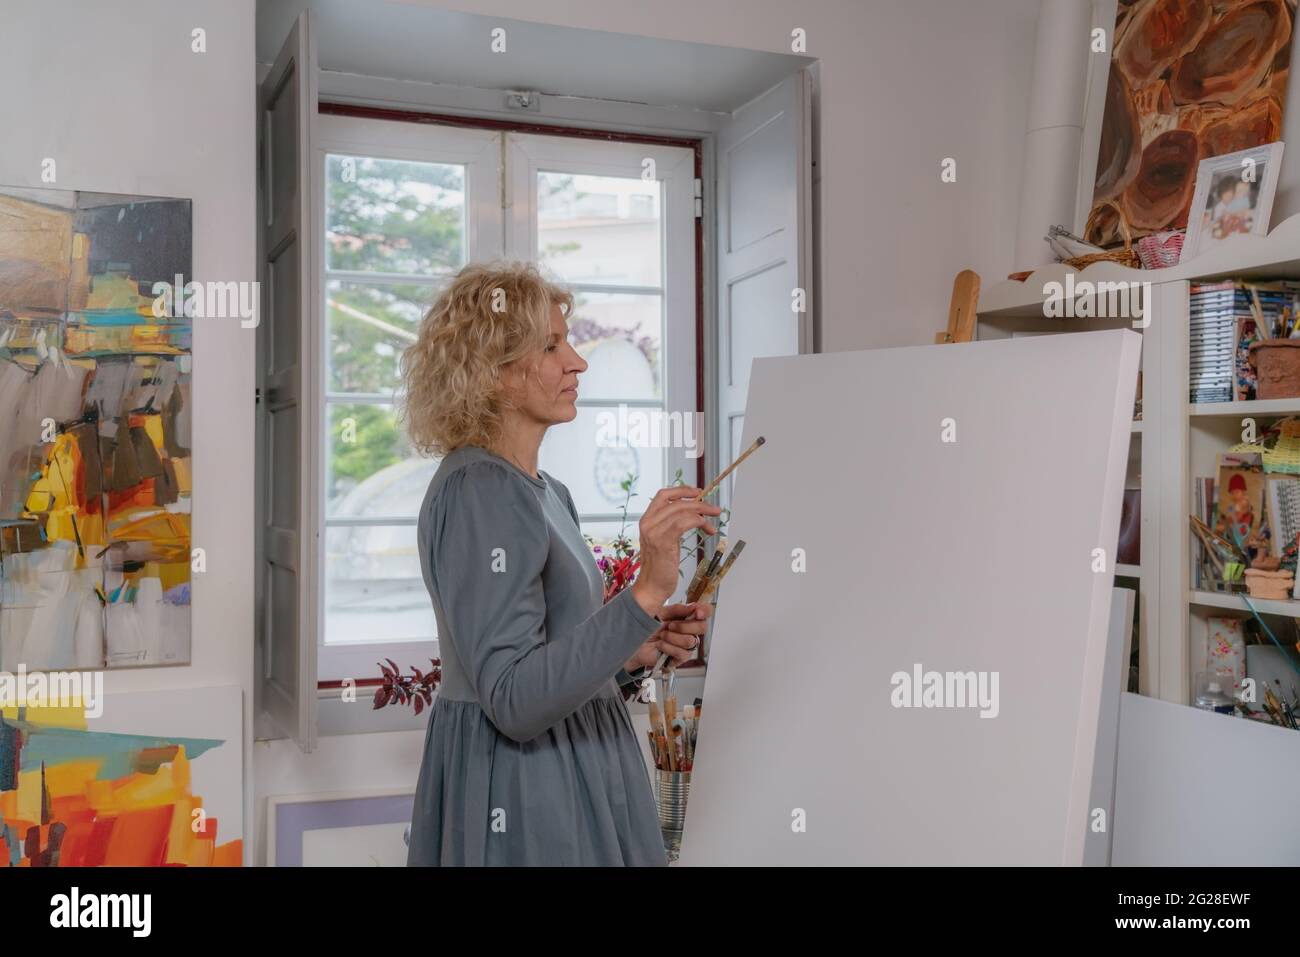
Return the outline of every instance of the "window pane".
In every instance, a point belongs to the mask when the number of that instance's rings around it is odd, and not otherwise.
[[[426,640],[436,637],[436,625],[430,598],[422,578],[414,526],[363,526],[359,527],[331,527],[326,530],[325,643],[329,644]]]
[[[420,503],[440,460],[420,456],[414,452],[392,406],[385,404],[329,403],[328,408],[326,479],[326,517],[416,517]]]
[[[377,285],[332,281],[326,286],[326,308],[329,342],[329,392],[390,393],[400,387],[398,367],[400,353],[415,339],[417,327],[438,293],[437,287],[417,285]]]
[[[591,536],[597,544],[601,546],[605,554],[612,554],[612,544],[615,537],[619,534],[621,529],[634,547],[639,547],[639,530],[637,517],[629,516],[625,527],[621,520],[609,521],[584,521],[581,526],[583,534]]]
[[[327,225],[326,264],[329,269],[429,275],[457,269],[464,264],[466,244],[465,207],[465,168],[459,165],[350,156],[328,155],[326,162],[326,213]]]
[[[538,258],[566,282],[577,282],[653,286],[661,285],[661,183],[633,177],[610,177],[544,171],[538,173]]]
[[[628,408],[621,417],[618,406],[579,407],[577,417],[573,422],[550,427],[539,452],[539,466],[568,486],[579,514],[620,512],[628,500],[628,515],[641,515],[652,496],[664,485],[666,448],[614,444],[620,441],[639,440],[635,415],[653,414],[656,410]],[[648,418],[642,420],[642,436],[661,439],[670,434],[662,421],[655,427]],[[633,496],[629,501],[626,493],[620,486],[630,472],[637,477],[632,487]],[[658,438],[648,430],[659,427]]]
[[[576,292],[573,316],[569,325],[571,343],[589,364],[589,369],[580,375],[579,396],[583,399],[656,399],[662,397],[662,377],[663,312],[661,296]]]
[[[630,518],[624,529],[622,521],[604,522],[583,522],[582,527],[583,535],[589,535],[603,549],[603,554],[615,557],[612,542],[622,529],[634,548],[639,548],[639,528],[636,520]],[[696,568],[695,550],[683,548],[680,555],[678,584],[683,590]],[[698,541],[693,531],[684,537],[684,542],[693,545]],[[706,557],[712,555],[711,548],[706,550]]]

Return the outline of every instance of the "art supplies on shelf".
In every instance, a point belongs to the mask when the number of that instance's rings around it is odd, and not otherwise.
[[[1274,530],[1270,543],[1272,556],[1281,558],[1286,544],[1296,542],[1300,536],[1300,477],[1284,474],[1267,475],[1265,506]]]
[[[1258,377],[1251,355],[1251,345],[1272,340],[1300,338],[1300,281],[1259,282],[1227,280],[1213,283],[1193,283],[1189,298],[1189,399],[1193,404],[1255,400]]]
[[[1285,627],[1285,635],[1292,643],[1288,648],[1256,612],[1250,619],[1215,615],[1207,618],[1203,669],[1196,672],[1193,682],[1194,706],[1205,710],[1252,719],[1299,731],[1300,695],[1296,690],[1300,680],[1300,622],[1293,618]]]
[[[1300,545],[1300,476],[1286,469],[1293,467],[1288,456],[1276,454],[1277,447],[1293,435],[1297,421],[1287,418],[1266,427],[1256,442],[1235,445],[1216,457],[1216,476],[1194,478],[1191,499],[1190,531],[1199,542],[1192,550],[1192,580],[1200,591],[1245,592],[1256,598],[1277,600],[1300,599],[1295,582]]]
[[[1285,633],[1292,644],[1287,647],[1248,601],[1253,618],[1241,620],[1210,618],[1205,661],[1211,670],[1197,674],[1198,687],[1215,682],[1232,700],[1235,714],[1293,730],[1300,730],[1300,693],[1296,690],[1300,679],[1300,666],[1296,649],[1300,647],[1300,621],[1292,617]],[[1245,694],[1248,681],[1253,683],[1253,694]]]
[[[1228,452],[1217,456],[1216,478],[1196,478],[1192,492],[1191,531],[1199,541],[1200,547],[1192,550],[1192,579],[1200,589],[1215,591],[1241,591],[1245,588],[1244,572],[1251,565],[1253,556],[1265,550],[1267,524],[1264,515],[1264,476],[1261,452]]]

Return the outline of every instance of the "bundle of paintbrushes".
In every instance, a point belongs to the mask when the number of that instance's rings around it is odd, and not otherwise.
[[[724,563],[720,563],[726,542],[722,539],[710,562],[699,564],[686,592],[686,600],[689,604],[710,599],[744,547],[744,540],[739,541]],[[724,479],[767,441],[760,435],[754,442],[710,483],[702,491],[698,498],[702,501],[720,486]],[[660,674],[668,660],[668,654],[660,654],[648,681]]]
[[[722,539],[709,562],[702,562],[697,565],[696,571],[687,588],[686,599],[687,604],[710,600],[746,545],[744,540],[739,540],[723,562],[722,557],[726,547],[726,540]],[[659,676],[667,664],[669,671],[675,669],[675,663],[668,664],[668,653],[661,653],[651,673],[651,678]]]
[[[1241,587],[1242,576],[1248,564],[1247,556],[1235,544],[1215,533],[1197,515],[1190,515],[1189,519],[1192,531],[1198,538],[1203,546],[1203,557],[1210,567],[1211,574],[1205,580],[1222,582],[1224,588]]]
[[[702,703],[698,697],[694,704],[685,706],[682,714],[678,716],[676,696],[671,694],[665,697],[662,713],[657,702],[650,702],[649,709],[651,728],[647,733],[650,741],[651,752],[657,769],[675,772],[687,772],[692,771]]]
[[[1284,693],[1281,697],[1265,684],[1263,688],[1264,699],[1262,704],[1263,710],[1274,725],[1294,730],[1300,730],[1300,697],[1298,697],[1294,685],[1292,689],[1292,700],[1286,701]],[[1238,700],[1236,707],[1245,716],[1252,717],[1250,707]],[[1278,681],[1278,692],[1283,691]]]

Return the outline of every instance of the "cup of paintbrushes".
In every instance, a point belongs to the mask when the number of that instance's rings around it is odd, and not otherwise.
[[[679,857],[692,772],[656,769],[654,781],[656,802],[665,851],[671,862]]]
[[[657,701],[650,701],[649,708],[651,749],[656,767],[654,778],[654,793],[665,850],[670,862],[679,856],[687,801],[689,796],[693,753],[692,741],[695,709],[688,706],[685,716],[678,717],[676,695],[669,695],[663,702],[662,711]]]

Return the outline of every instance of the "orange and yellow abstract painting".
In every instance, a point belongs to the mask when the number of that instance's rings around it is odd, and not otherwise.
[[[234,795],[239,794],[238,742],[206,738],[169,737],[92,730],[81,707],[14,707],[0,709],[0,863],[15,867],[139,866],[241,866],[242,837],[221,838],[221,823],[194,788],[194,768],[199,762],[225,760],[219,781],[233,777]],[[239,834],[238,822],[228,831]]]
[[[0,187],[0,469],[0,670],[42,670],[184,664],[190,662],[190,392],[192,320],[183,309],[160,309],[158,287],[184,287],[191,269],[191,203],[185,200],[55,190]]]

